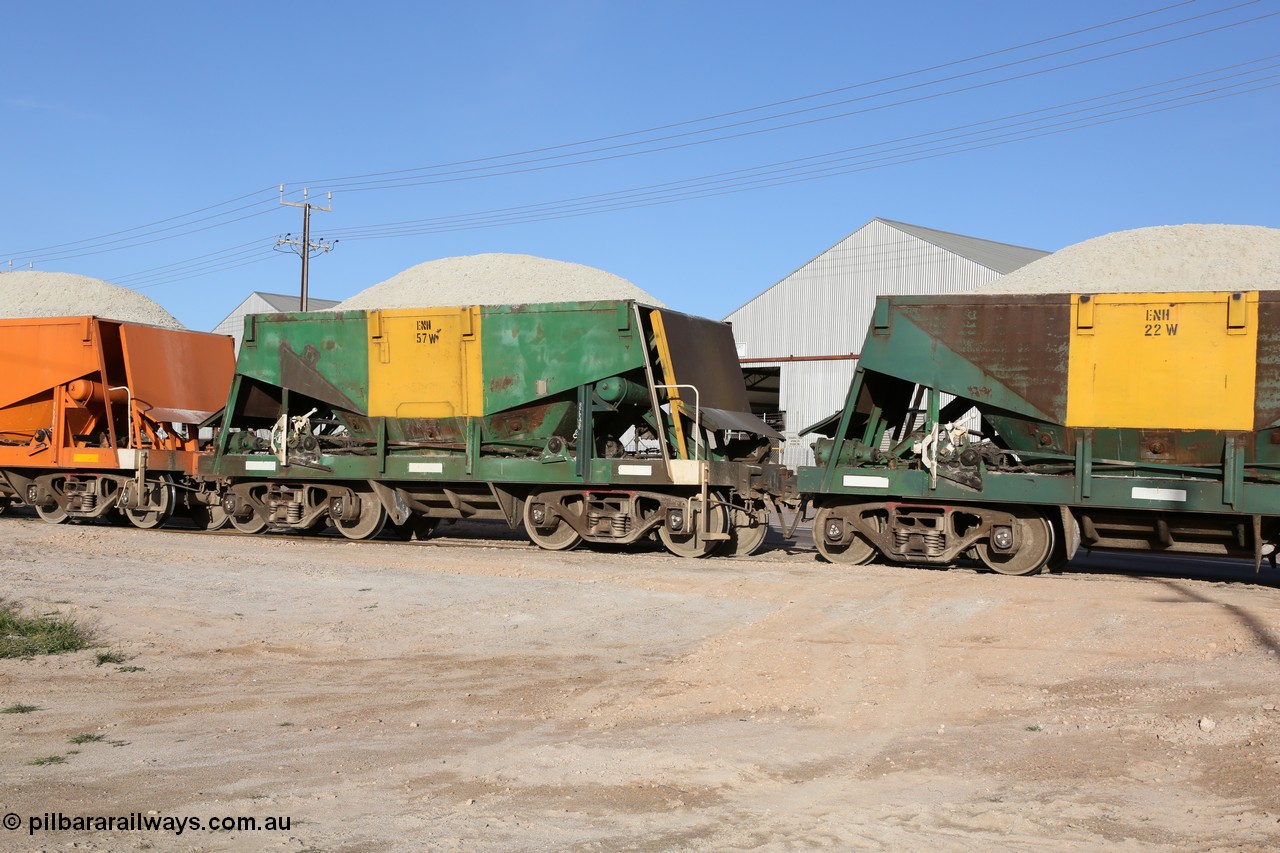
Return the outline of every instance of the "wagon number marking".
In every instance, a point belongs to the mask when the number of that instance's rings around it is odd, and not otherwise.
[[[418,344],[435,344],[439,341],[441,332],[438,330],[434,330],[432,320],[416,320],[415,342]]]
[[[1162,309],[1147,309],[1145,315],[1144,336],[1148,337],[1167,336],[1175,336],[1178,331],[1178,323],[1167,322],[1172,319],[1172,310],[1168,308]]]

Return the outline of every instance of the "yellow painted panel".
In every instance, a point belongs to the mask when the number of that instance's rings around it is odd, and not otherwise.
[[[680,422],[681,395],[677,386],[678,380],[674,372],[673,363],[660,309],[650,310],[650,318],[654,331],[656,345],[663,376],[663,381],[671,404],[670,408],[680,459],[688,459],[688,454],[683,429]]]
[[[483,388],[479,307],[458,307],[393,309],[369,312],[369,415],[398,418],[432,418],[478,416],[482,414]]]
[[[1247,430],[1253,429],[1258,325],[1258,294],[1250,291],[1234,297],[1230,292],[1176,292],[1073,295],[1067,407],[1067,426],[1190,429]]]

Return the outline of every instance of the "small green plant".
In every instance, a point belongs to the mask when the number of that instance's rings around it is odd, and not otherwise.
[[[62,764],[66,762],[65,756],[61,755],[51,755],[49,756],[33,759],[27,763],[30,765],[37,766],[41,766],[57,764]]]
[[[117,672],[125,673],[140,672],[145,671],[145,668],[140,666],[118,666],[116,669]]]
[[[1037,724],[1025,726],[1027,732],[1038,732],[1042,731],[1042,727]]]
[[[9,714],[24,714],[42,710],[39,706],[23,704],[15,704],[0,710],[0,713]]]
[[[101,734],[84,733],[74,736],[68,741],[73,744],[81,744],[93,742],[99,742],[103,740],[105,736]]]
[[[290,727],[294,725],[292,722],[282,722],[278,724],[281,727]]]
[[[16,603],[0,599],[0,658],[19,658],[62,653],[80,650],[90,645],[92,639],[91,632],[82,627],[69,617],[58,613],[35,616],[24,616]]]
[[[126,660],[122,653],[114,651],[107,652],[100,652],[96,654],[96,666],[101,666],[107,664],[121,664]]]

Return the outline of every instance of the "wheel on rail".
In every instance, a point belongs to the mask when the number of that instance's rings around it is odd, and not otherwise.
[[[266,521],[257,512],[250,509],[247,514],[241,515],[229,515],[230,522],[233,528],[241,533],[250,534],[257,534],[266,529],[267,525]]]
[[[822,557],[833,564],[865,565],[874,561],[878,555],[877,549],[863,536],[856,531],[848,531],[851,540],[846,544],[839,542],[841,526],[848,525],[848,521],[841,521],[835,508],[825,507],[818,510],[813,527],[813,539],[816,547]],[[838,533],[834,542],[828,532]]]
[[[358,493],[359,509],[358,517],[347,522],[333,517],[333,526],[346,538],[352,540],[362,540],[374,538],[381,532],[387,522],[387,513],[381,501],[371,492]]]
[[[70,518],[69,513],[65,508],[55,504],[47,508],[37,503],[34,507],[39,518],[48,523],[55,524],[60,524],[65,522]]]
[[[736,506],[730,510],[730,524],[729,529],[730,539],[721,541],[715,548],[716,554],[728,557],[747,557],[756,554],[762,546],[768,533],[768,515],[764,512],[757,514]]]
[[[704,538],[702,528],[703,522],[700,497],[692,501],[693,515],[684,519],[683,527],[688,531],[673,532],[665,524],[658,528],[659,537],[666,549],[673,554],[687,558],[702,558],[712,553],[716,547],[728,540]],[[725,505],[719,502],[712,502],[706,518],[707,533],[722,534],[729,532],[729,512]]]
[[[216,531],[229,524],[230,516],[219,502],[212,504],[193,504],[189,507],[188,515],[193,524],[200,530],[209,531]]]
[[[993,571],[1008,575],[1033,575],[1041,571],[1049,562],[1053,554],[1055,539],[1052,525],[1043,515],[1031,509],[1016,509],[1009,513],[1014,516],[1017,527],[1016,534],[1020,543],[1018,550],[1011,554],[1005,554],[995,550],[988,539],[974,545],[981,562]]]
[[[133,526],[142,529],[153,529],[162,526],[168,519],[176,501],[175,487],[168,477],[163,476],[149,484],[153,500],[151,506],[145,509],[123,509],[125,516]]]
[[[541,549],[555,551],[571,550],[582,542],[582,537],[559,515],[548,511],[548,503],[537,496],[531,496],[525,501],[523,513],[524,528],[530,540]],[[558,509],[571,511],[580,504],[580,500],[561,502]]]

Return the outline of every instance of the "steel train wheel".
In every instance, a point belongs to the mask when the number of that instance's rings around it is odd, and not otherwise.
[[[168,520],[176,500],[174,486],[167,476],[162,476],[150,486],[156,499],[156,507],[149,509],[124,509],[124,514],[131,524],[140,529],[152,529],[160,527]]]
[[[582,538],[571,526],[558,516],[554,517],[554,525],[549,527],[545,523],[545,503],[540,501],[536,496],[531,496],[524,504],[523,517],[524,527],[527,535],[534,544],[545,550],[557,551],[570,550],[578,546],[582,542]]]
[[[687,533],[678,533],[670,531],[665,525],[658,528],[659,538],[668,551],[675,555],[687,558],[702,558],[712,553],[716,547],[727,540],[713,539],[705,539],[701,537],[700,499],[694,499],[695,513],[693,517],[686,519],[686,526],[693,528]],[[708,533],[727,533],[729,528],[729,513],[723,503],[712,503],[708,516]]]
[[[761,518],[739,507],[733,507],[730,513],[730,539],[721,542],[715,549],[716,553],[728,557],[748,557],[758,552],[765,540],[769,528],[766,514]]]
[[[817,512],[813,527],[813,540],[821,556],[831,563],[854,565],[865,565],[874,561],[878,555],[877,549],[859,533],[853,530],[851,540],[848,544],[832,543],[826,533],[827,527],[837,515],[835,508],[825,507]]]
[[[230,521],[233,528],[242,533],[249,534],[257,534],[262,532],[267,526],[266,521],[259,516],[256,512],[252,511],[245,517],[230,515]]]
[[[352,521],[334,521],[334,527],[346,538],[352,540],[361,540],[374,538],[382,531],[387,521],[386,511],[382,503],[372,492],[358,494],[360,509],[358,518]]]
[[[215,531],[224,527],[230,520],[230,516],[220,504],[194,504],[189,507],[188,516],[197,528],[206,531]]]
[[[1018,534],[1021,544],[1014,554],[1004,554],[994,551],[986,539],[974,546],[980,561],[993,571],[1008,575],[1034,575],[1045,567],[1053,554],[1055,541],[1052,524],[1038,512],[1023,509],[1011,512],[1017,518]]]
[[[55,504],[55,505],[47,509],[39,505],[35,505],[35,509],[38,516],[46,522],[53,524],[58,524],[66,522],[70,516],[66,509]]]

